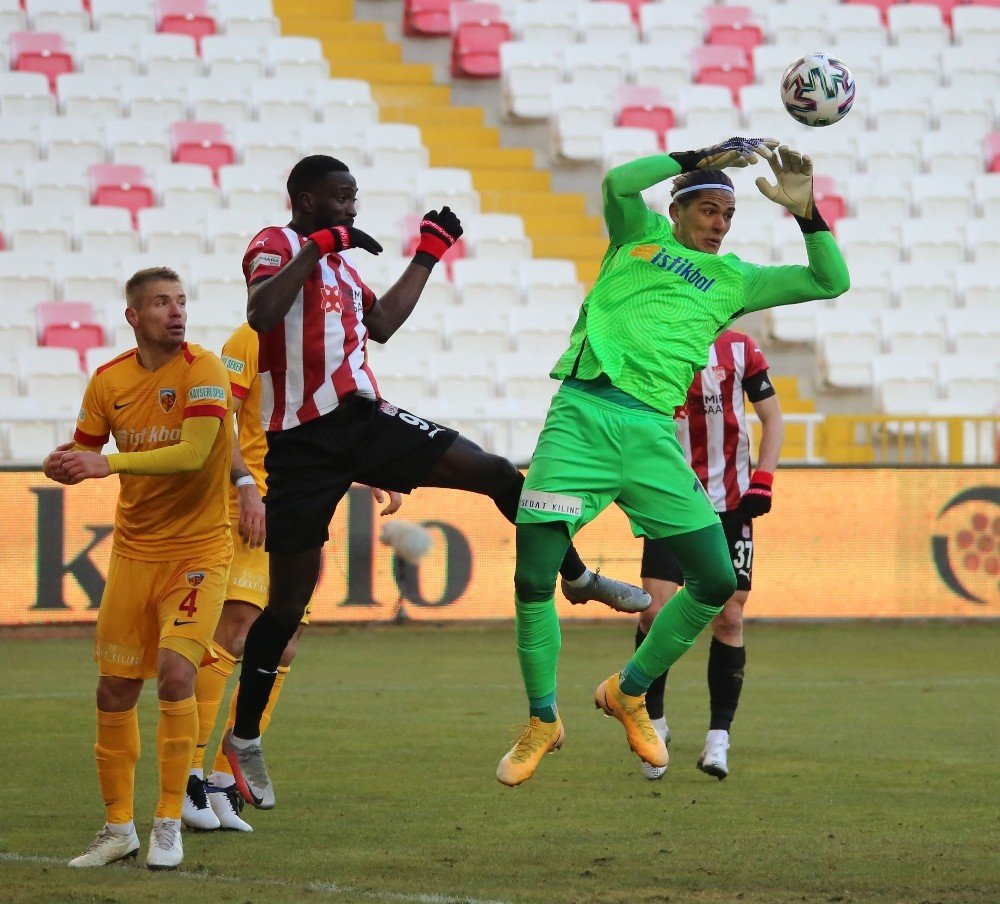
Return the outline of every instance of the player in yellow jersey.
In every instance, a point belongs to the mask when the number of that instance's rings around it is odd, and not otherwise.
[[[73,442],[61,445],[46,457],[42,470],[51,479],[67,485],[119,473],[120,487],[107,580],[96,624],[94,657],[98,664],[96,764],[107,821],[86,851],[69,863],[75,867],[100,866],[138,854],[139,842],[133,820],[134,775],[140,747],[136,705],[144,679],[156,677],[160,714],[157,735],[160,793],[146,859],[150,869],[173,869],[183,861],[180,812],[198,729],[194,686],[198,666],[212,656],[212,640],[223,604],[232,548],[227,502],[233,430],[228,375],[217,355],[184,341],[187,313],[183,286],[175,271],[161,267],[139,271],[126,282],[126,319],[135,332],[136,347],[97,369],[86,389]],[[100,453],[112,435],[120,452],[106,455]]]
[[[227,681],[241,657],[246,634],[268,601],[268,556],[264,549],[265,529],[263,495],[267,478],[263,461],[268,448],[260,417],[261,382],[258,378],[259,336],[246,322],[236,329],[223,346],[222,361],[228,373],[237,425],[237,439],[233,451],[229,513],[233,534],[234,552],[223,609],[213,641],[216,659],[200,668],[195,686],[200,722],[200,731],[185,795],[182,818],[185,825],[202,830],[224,829],[250,832],[253,828],[241,817],[244,801],[237,789],[228,760],[219,747],[208,779],[204,775],[204,755],[218,715]],[[297,632],[286,645],[262,719],[262,731],[267,727],[296,651],[297,641],[310,616],[308,607]],[[398,511],[403,497],[393,491],[383,516]],[[238,684],[232,694],[225,732],[233,727]],[[383,491],[375,489],[375,500],[380,503],[384,501]]]

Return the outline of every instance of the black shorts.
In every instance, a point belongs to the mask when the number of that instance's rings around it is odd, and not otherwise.
[[[720,519],[724,530],[737,580],[737,589],[747,591],[751,589],[753,555],[753,531],[752,520],[743,518],[737,511],[720,513]],[[683,572],[680,563],[667,547],[665,541],[644,539],[641,577],[669,581],[679,584],[684,584]]]
[[[267,551],[298,552],[323,545],[329,538],[329,525],[338,503],[354,482],[407,493],[419,485],[457,438],[457,432],[409,413],[386,401],[351,396],[332,412],[288,430],[267,432],[268,450],[264,461],[267,474],[265,547]]]

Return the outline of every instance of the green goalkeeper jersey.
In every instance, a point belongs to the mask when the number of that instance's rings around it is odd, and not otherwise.
[[[841,295],[849,286],[848,271],[834,239],[828,230],[804,234],[809,266],[758,266],[742,261],[733,254],[717,255],[690,249],[675,240],[670,220],[648,208],[639,192],[682,171],[678,163],[666,154],[641,159],[610,170],[603,183],[604,214],[610,239],[596,282],[583,303],[566,352],[559,359],[551,375],[558,379],[596,380],[604,374],[615,387],[655,409],[670,414],[684,402],[694,375],[706,366],[710,346],[720,332],[741,315],[760,309]]]

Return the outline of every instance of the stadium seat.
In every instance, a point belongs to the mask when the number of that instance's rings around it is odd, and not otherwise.
[[[58,398],[78,400],[84,388],[82,370],[78,353],[72,348],[47,348],[38,347],[21,349],[17,354],[18,364],[24,396],[48,399]]]
[[[110,302],[116,302],[120,307],[124,307],[122,275],[117,260],[95,259],[92,255],[72,253],[57,256],[54,261],[55,274],[58,285],[58,297],[62,299],[84,298],[101,308]]]
[[[452,34],[462,25],[470,23],[486,24],[493,22],[501,22],[505,20],[504,13],[499,4],[490,2],[472,2],[472,0],[452,0],[450,7],[451,30]]]
[[[365,81],[349,79],[327,79],[315,83],[315,105],[319,119],[323,122],[334,124],[338,130],[347,130],[354,131],[367,128],[378,120],[378,109],[372,98],[370,85]]]
[[[621,3],[593,2],[580,4],[577,13],[577,21],[580,40],[585,44],[595,47],[628,47],[638,41],[638,33],[632,18],[631,11]]]
[[[152,181],[161,206],[177,211],[184,211],[190,217],[203,221],[207,210],[217,209],[222,206],[222,194],[214,183],[212,173],[209,168],[198,164],[183,164],[173,163],[160,166],[152,170]]]
[[[895,224],[872,223],[852,217],[846,217],[838,223],[838,241],[851,267],[868,263],[884,266],[898,259],[900,243],[899,226]]]
[[[712,45],[727,45],[741,48],[748,53],[756,46],[762,43],[764,39],[761,27],[755,20],[754,12],[746,6],[705,7],[703,14],[707,35],[706,43]]]
[[[965,226],[965,240],[969,253],[976,262],[983,263],[1000,260],[1000,230],[998,230],[996,221],[986,220],[970,220]]]
[[[6,318],[13,311],[29,310],[39,299],[54,297],[55,293],[51,263],[52,251],[46,256],[30,252],[19,252],[16,248],[0,254],[0,319]],[[21,208],[8,208],[3,212],[6,221],[5,231],[9,233],[12,229],[11,212]],[[29,212],[32,208],[23,208]]]
[[[3,0],[0,4],[0,35],[6,35],[14,32],[26,30],[28,26],[27,15],[19,0]]]
[[[200,51],[209,77],[237,81],[248,82],[265,76],[267,68],[266,54],[267,38],[256,39],[244,36],[218,35],[209,35],[201,41]]]
[[[156,0],[155,6],[156,10],[157,31],[161,33],[172,33],[189,35],[198,43],[205,37],[216,33],[215,19],[209,14],[206,0]]]
[[[762,11],[765,19],[766,31],[774,46],[783,48],[824,47],[830,44],[825,14],[820,10],[817,15],[808,15],[804,16],[790,15],[788,5],[769,2]]]
[[[285,191],[282,178],[277,178],[270,169],[247,166],[233,165],[221,167],[219,171],[219,183],[228,208],[232,211],[241,211],[248,216],[250,222],[244,225],[244,232],[254,233],[253,216],[271,216],[285,209],[287,205],[287,195]]]
[[[490,213],[463,217],[463,222],[469,223],[464,238],[476,257],[509,260],[518,260],[531,257],[531,241],[525,234],[523,221],[519,215]]]
[[[115,164],[132,164],[149,170],[170,162],[170,145],[167,127],[161,120],[134,117],[126,120],[110,120],[105,124],[107,145],[110,151],[111,162]]]
[[[251,236],[252,232],[243,239],[243,250],[238,255],[224,256],[216,254],[190,256],[186,279],[190,294],[197,299],[200,307],[210,306],[219,309],[223,318],[234,326],[245,320],[247,295],[246,284],[240,265],[240,261]]]
[[[916,175],[921,172],[921,139],[916,136],[896,136],[888,133],[884,134],[877,131],[858,134],[856,141],[858,160],[863,162],[867,173],[872,177],[903,178]]]
[[[182,121],[170,123],[171,158],[174,162],[196,164],[208,167],[217,181],[220,166],[235,164],[235,153],[227,138],[225,127],[221,123]]]
[[[926,309],[907,308],[902,310],[891,310],[883,312],[880,317],[881,335],[884,347],[893,355],[904,355],[922,359],[926,362],[932,361],[945,351],[945,341],[943,327],[943,312]]]
[[[400,169],[426,168],[428,164],[428,151],[422,142],[419,127],[409,124],[379,123],[372,126],[367,132],[366,138],[368,161],[371,168]]]
[[[841,3],[827,6],[825,12],[828,31],[831,39],[838,50],[845,47],[858,48],[867,47],[869,50],[884,46],[888,41],[888,31],[883,25],[879,9],[874,6],[863,3]]]
[[[613,127],[602,132],[602,159],[606,170],[637,158],[658,153],[661,149],[656,134],[646,128]]]
[[[995,309],[989,313],[976,310],[950,310],[946,312],[946,330],[955,354],[979,360],[987,367],[991,361],[995,367],[997,349],[1000,345],[1000,313]]]
[[[266,38],[279,33],[279,23],[274,14],[271,0],[217,0],[216,7],[217,13],[216,20],[228,36],[252,39]]]
[[[501,45],[500,49],[502,102],[505,115],[525,119],[547,118],[553,111],[551,104],[551,89],[563,80],[563,48],[559,46],[552,47],[540,42],[511,41]]]
[[[57,160],[73,170],[85,171],[89,165],[103,162],[106,158],[106,145],[103,124],[85,118],[52,116],[38,120],[38,131],[40,144],[48,160]]]
[[[88,170],[92,191],[92,203],[96,206],[119,207],[127,209],[132,217],[133,224],[136,224],[138,211],[143,208],[153,206],[155,202],[153,189],[147,184],[145,173],[142,167],[128,164],[94,164]]]
[[[983,137],[989,133],[994,119],[994,105],[990,93],[976,99],[976,104],[969,104],[969,90],[962,88],[949,87],[936,89],[931,95],[931,107],[936,127],[939,131],[971,137],[978,136]]]
[[[272,167],[276,173],[287,172],[300,157],[300,135],[283,129],[276,129],[272,124],[265,122],[250,122],[238,125],[229,130],[233,147],[239,149],[238,162],[245,165]]]
[[[887,10],[887,21],[891,40],[896,44],[917,52],[939,50],[950,43],[950,34],[941,10],[936,4],[922,3],[896,3]]]
[[[26,164],[23,171],[24,193],[31,204],[58,209],[70,209],[90,205],[90,188],[85,174],[74,168],[50,161]]]
[[[964,175],[974,177],[982,173],[984,168],[982,147],[976,144],[964,145],[960,143],[956,144],[954,135],[935,131],[931,131],[924,135],[919,142],[924,164],[929,172],[947,172],[952,175]]]
[[[975,199],[983,217],[996,219],[1000,218],[1000,179],[991,174],[977,176],[973,181]]]
[[[816,328],[818,340],[817,375],[820,380],[829,386],[846,389],[861,389],[872,385],[871,361],[881,350],[877,323],[872,316],[859,312],[825,311],[817,312]]]
[[[157,119],[168,122],[185,119],[187,115],[187,97],[184,82],[175,78],[168,79],[151,75],[122,79],[120,89],[131,118]]]
[[[80,369],[86,370],[85,354],[87,349],[104,344],[104,329],[98,321],[94,306],[88,302],[64,301],[40,302],[35,309],[37,324],[39,346],[72,349],[78,353]]]
[[[956,290],[960,297],[964,308],[984,312],[995,310],[1000,306],[1000,276],[993,265],[989,263],[964,264],[955,269]]]
[[[963,262],[966,256],[965,239],[959,230],[948,231],[942,230],[940,223],[926,220],[912,220],[901,224],[901,236],[902,244],[911,261],[918,262],[933,261],[935,265],[942,267]]]
[[[952,21],[954,38],[966,56],[975,59],[975,52],[994,52],[1000,39],[1000,9],[995,6],[979,5],[961,5],[953,8]]]
[[[670,98],[690,86],[691,79],[689,57],[682,55],[677,57],[663,53],[659,46],[634,45],[628,49],[629,64],[632,80],[635,84],[660,89],[666,97]]]
[[[38,119],[50,116],[55,113],[56,105],[55,100],[50,90],[48,78],[41,73],[29,72],[0,72],[0,111],[6,119],[11,118]]]
[[[986,168],[990,173],[995,173],[1000,172],[1000,132],[995,132],[986,136],[984,143],[985,148]]]
[[[931,118],[931,107],[926,93],[909,91],[904,80],[893,85],[871,89],[865,111],[878,130],[889,134],[919,137],[930,128]],[[859,111],[851,111],[855,114]]]
[[[8,249],[24,254],[38,254],[43,261],[49,255],[71,251],[73,231],[71,214],[65,209],[51,209],[22,206],[6,208],[2,213],[4,235]],[[2,254],[0,260],[7,260],[7,254]],[[50,291],[47,297],[53,297]]]
[[[34,31],[32,32],[16,32],[9,37],[11,69],[21,72],[36,72],[45,76],[49,81],[50,90],[55,93],[57,76],[73,71],[74,65],[64,37],[57,33]]]
[[[5,460],[38,466],[47,454],[59,444],[69,441],[72,437],[71,423],[76,419],[72,403],[67,401],[67,397],[48,396],[44,398],[7,398],[0,401],[0,421],[3,425],[3,452]]]
[[[872,369],[878,407],[882,413],[914,416],[926,414],[928,402],[936,397],[937,383],[935,373],[928,373],[926,358],[914,356],[880,355],[872,360]],[[900,428],[888,423],[885,428],[893,432]]]
[[[24,4],[31,23],[32,30],[36,32],[55,32],[65,36],[75,36],[89,31],[91,27],[91,19],[88,6],[81,0],[25,0]]]
[[[205,215],[206,231],[211,252],[217,256],[232,259],[237,266],[246,252],[252,237],[262,228],[269,225],[282,225],[287,222],[288,216],[276,217],[274,211],[255,214],[251,211],[250,215],[240,209],[232,210],[217,209],[207,211]]]
[[[942,222],[962,222],[974,215],[974,200],[972,186],[972,180],[965,176],[944,174],[931,174],[914,177],[911,183],[913,205],[922,218],[932,218]]]
[[[661,151],[665,144],[665,133],[675,125],[674,111],[666,102],[661,88],[635,85],[621,85],[614,91],[614,105],[617,112],[615,121],[618,126],[649,129],[656,135]]]
[[[625,82],[628,71],[628,52],[623,47],[580,44],[564,47],[564,62],[567,76],[570,82],[582,92],[595,94],[603,98],[610,97],[619,85]]]
[[[551,0],[545,3],[527,2],[521,1],[516,8],[513,23],[521,41],[531,42],[537,45],[563,45],[575,43],[577,37],[577,14],[580,4],[573,0]]]
[[[487,311],[496,312],[491,316],[497,316],[508,309],[520,305],[522,301],[521,283],[516,270],[507,260],[492,260],[473,258],[466,258],[455,262],[452,269],[452,280],[461,303],[474,312]]]
[[[132,212],[127,208],[115,206],[82,208],[72,213],[72,219],[77,249],[83,253],[94,253],[111,256],[133,254],[139,251],[138,235],[135,230]]]
[[[63,115],[89,119],[99,121],[122,116],[123,109],[120,86],[109,82],[103,77],[71,72],[57,76],[57,91],[59,99],[60,110]]]
[[[312,122],[315,118],[315,103],[313,93],[302,90],[300,80],[288,77],[274,77],[259,79],[250,83],[250,92],[255,113],[258,120],[269,124],[277,130],[283,129],[294,129],[302,123]]]
[[[141,35],[154,32],[156,21],[154,12],[149,4],[137,3],[132,0],[89,0],[94,30],[106,33]]]
[[[22,174],[13,168],[7,169],[0,168],[0,209],[9,205],[20,205],[27,200],[22,183]],[[0,244],[0,251],[3,251],[2,244]]]
[[[268,39],[266,43],[266,60],[270,74],[275,78],[296,81],[301,85],[323,80],[329,78],[329,65],[323,54],[322,44],[317,38],[294,36],[279,36]],[[291,94],[289,99],[298,95]]]
[[[441,167],[418,170],[415,174],[415,189],[420,209],[436,209],[445,204],[464,214],[469,213],[478,213],[480,209],[480,197],[473,185],[471,173],[463,169]],[[365,198],[369,195],[366,189]]]
[[[110,345],[98,346],[87,349],[84,356],[85,365],[84,369],[86,376],[92,376],[97,369],[112,360],[123,352],[134,346],[134,342],[131,346],[117,345]]]
[[[367,142],[367,127],[361,127],[351,131],[345,131],[338,128],[333,120],[321,123],[305,123],[296,130],[300,141],[299,148],[303,154],[332,153],[349,167],[352,171],[364,166],[368,155]]]
[[[20,382],[15,362],[12,356],[17,347],[8,345],[8,338],[5,333],[8,326],[3,320],[3,312],[0,312],[0,399],[9,399],[19,397],[20,391]],[[30,335],[28,341],[31,342]]]
[[[246,85],[231,83],[225,80],[206,79],[191,81],[187,87],[190,104],[190,114],[192,119],[197,121],[218,122],[230,127],[253,119],[253,103]],[[172,117],[172,121],[186,118],[183,115]]]
[[[881,77],[886,84],[910,91],[912,95],[923,94],[927,96],[941,85],[940,49],[916,49],[906,46],[890,46],[881,49],[878,54],[878,61]],[[859,73],[854,73],[857,80]]]
[[[136,45],[144,73],[150,77],[168,78],[173,82],[181,82],[200,77],[203,69],[202,62],[198,54],[198,48],[193,38],[188,35],[175,34],[136,35]],[[182,119],[187,114],[183,113],[169,118]]]
[[[0,135],[0,167],[9,174],[19,174],[26,163],[38,161],[41,155],[41,147],[36,120],[11,117],[8,121],[5,117],[4,127]]]
[[[446,36],[452,33],[451,10],[451,0],[405,0],[403,7],[403,34],[411,36]]]
[[[724,86],[731,91],[734,105],[738,100],[740,88],[754,81],[752,66],[749,56],[743,48],[726,45],[708,45],[692,50],[692,62],[696,84]]]
[[[592,94],[584,94],[573,85],[557,85],[552,89],[551,103],[554,114],[552,120],[553,150],[564,157],[577,160],[596,160],[600,158],[603,150],[600,137],[604,130],[613,124],[612,111],[610,101]]]
[[[204,224],[191,218],[186,211],[176,211],[163,208],[148,208],[138,212],[138,224],[139,234],[145,249],[150,255],[159,257],[165,260],[185,260],[206,251],[205,245]]]
[[[898,224],[910,217],[912,202],[911,180],[895,179],[882,175],[870,175],[866,176],[855,176],[851,181],[851,191],[853,214],[858,219],[869,222],[880,221]]]
[[[734,131],[738,128],[739,112],[734,102],[734,96],[731,89],[726,86],[711,84],[696,84],[688,87],[677,99],[674,110],[679,112],[686,131],[700,131],[706,134],[718,135],[720,131]],[[667,141],[670,150],[679,147],[668,132]],[[700,147],[716,139],[711,139],[707,142],[702,141],[686,147]]]
[[[565,318],[571,326],[575,320],[584,295],[583,285],[579,282],[574,265],[569,261],[553,259],[534,258],[519,261],[518,272],[524,297],[524,303],[528,309],[536,312],[540,322],[545,322],[545,311],[555,312],[550,316]]]
[[[688,6],[685,7],[686,16],[678,16],[676,8],[670,4],[651,2],[643,5],[639,11],[640,27],[644,44],[658,51],[661,57],[675,55],[683,59],[686,52],[701,44],[703,39],[703,22],[699,19],[697,7],[688,12]],[[663,54],[664,47],[671,47],[671,54]]]
[[[484,24],[468,23],[459,26],[455,31],[452,42],[451,61],[451,76],[458,78],[497,78],[500,74],[500,64],[499,47],[511,39],[511,28],[506,22],[489,22]]]

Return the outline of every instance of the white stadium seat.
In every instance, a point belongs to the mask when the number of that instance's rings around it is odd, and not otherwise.
[[[531,256],[531,241],[525,234],[523,221],[520,216],[512,214],[480,214],[464,218],[468,225],[465,234],[465,239],[477,257],[508,260],[519,260]]]
[[[436,209],[445,204],[465,214],[480,212],[480,197],[473,185],[471,173],[467,170],[454,168],[439,167],[419,170],[415,174],[415,189],[419,207],[423,209]],[[367,197],[368,188],[364,192]]]
[[[24,191],[29,203],[42,206],[62,207],[67,209],[85,206],[89,206],[91,193],[89,179],[84,171],[76,167],[68,166],[61,162],[45,161],[25,165],[23,172]]]
[[[246,82],[265,77],[267,68],[265,53],[267,39],[232,35],[207,35],[201,42],[201,54],[209,77]]]
[[[155,28],[155,17],[152,5],[135,3],[134,0],[91,0],[91,12],[95,29],[106,33],[110,32],[141,35],[153,32]]]
[[[322,45],[318,39],[309,37],[278,37],[269,38],[266,43],[266,58],[269,71],[276,79],[288,79],[297,81],[301,84],[329,78],[329,65],[323,54]]]
[[[88,75],[99,76],[109,79],[119,79],[140,74],[140,58],[137,51],[137,42],[128,40],[127,36],[97,32],[85,32],[74,36],[74,54],[79,70]]]
[[[271,0],[217,0],[217,20],[227,35],[244,38],[259,39],[278,34],[280,29],[278,20],[274,15]]]
[[[955,39],[967,56],[972,52],[996,53],[1000,34],[1000,9],[984,5],[969,5],[955,7],[952,12],[952,24]]]
[[[500,45],[501,89],[503,108],[505,115],[523,119],[535,119],[546,118],[552,114],[551,95],[552,87],[562,82],[564,74],[563,47],[539,42],[508,41]]]
[[[580,40],[587,44],[604,47],[617,46],[628,46],[638,42],[639,37],[628,7],[624,4],[612,3],[590,3],[578,5],[577,16]]]
[[[144,74],[151,77],[167,78],[172,81],[181,82],[200,77],[204,68],[194,40],[190,35],[164,33],[166,34],[139,34],[135,36],[136,43]]]
[[[132,227],[132,219],[128,209],[116,207],[91,207],[79,209],[73,212],[72,217],[77,249],[83,253],[94,253],[111,256],[118,256],[138,252],[139,246],[138,235]]]
[[[58,33],[68,37],[89,31],[91,26],[89,14],[79,0],[26,0],[25,4],[32,30],[39,32]]]
[[[577,40],[577,13],[579,5],[575,0],[549,0],[545,3],[529,2],[520,2],[515,9],[514,24],[520,40],[549,44],[571,44]]]
[[[49,89],[48,79],[43,74],[32,72],[0,72],[0,112],[5,119],[12,118],[39,119],[54,114],[56,110],[56,101]]]
[[[896,3],[887,8],[887,22],[891,39],[894,43],[916,51],[939,49],[950,43],[950,34],[943,20],[941,9],[936,5],[925,3]]]
[[[492,309],[502,311],[520,304],[522,299],[520,282],[516,270],[508,261],[486,260],[475,258],[466,258],[455,261],[453,265],[453,283],[463,305],[468,306],[475,312]]]
[[[110,151],[111,162],[116,163],[140,165],[148,170],[170,162],[171,158],[170,141],[166,122],[159,118],[134,117],[123,120],[110,120],[105,123],[105,131],[107,144]]]

